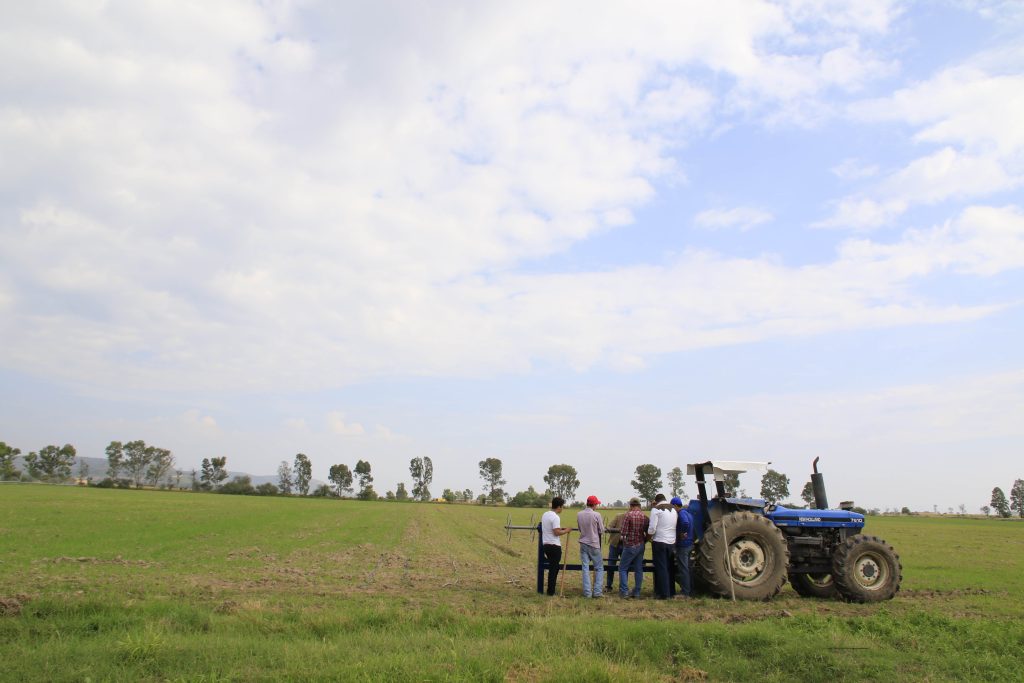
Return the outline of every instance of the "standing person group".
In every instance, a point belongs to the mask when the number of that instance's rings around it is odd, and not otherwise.
[[[695,537],[692,518],[678,496],[667,502],[664,494],[655,496],[650,518],[643,512],[640,499],[633,497],[629,502],[629,510],[615,517],[609,529],[620,531],[609,543],[609,564],[618,560],[619,594],[621,598],[640,598],[643,581],[643,565],[646,542],[651,541],[654,573],[654,591],[656,599],[667,599],[676,596],[676,582],[683,598],[692,596],[690,555]],[[609,571],[606,584],[601,540],[606,530],[601,516],[595,509],[602,503],[593,495],[588,497],[586,507],[577,515],[577,525],[580,532],[580,563],[582,571],[583,596],[587,598],[602,598],[604,590],[612,590],[613,576]],[[541,529],[543,553],[548,565],[547,596],[555,595],[562,556],[561,537],[573,529],[561,526],[560,515],[566,502],[562,497],[553,497],[550,510],[541,517]],[[633,589],[629,589],[629,574],[633,574]]]

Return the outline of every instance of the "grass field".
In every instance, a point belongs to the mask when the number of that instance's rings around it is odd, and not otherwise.
[[[752,680],[765,681],[1020,680],[1024,669],[1024,523],[992,520],[943,518],[869,518],[868,531],[894,543],[904,564],[903,589],[895,600],[877,606],[802,599],[788,588],[771,603],[737,603],[709,598],[668,602],[581,599],[580,573],[568,573],[564,599],[535,594],[535,547],[525,533],[506,543],[502,527],[510,511],[515,523],[528,524],[531,511],[454,506],[12,485],[0,486],[0,680],[94,681],[413,680],[605,681]]]

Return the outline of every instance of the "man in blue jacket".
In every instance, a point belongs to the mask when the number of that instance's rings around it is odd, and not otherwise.
[[[694,538],[692,517],[679,497],[673,497],[671,503],[677,512],[675,559],[676,569],[675,578],[680,587],[682,596],[692,597],[691,564],[690,559]]]

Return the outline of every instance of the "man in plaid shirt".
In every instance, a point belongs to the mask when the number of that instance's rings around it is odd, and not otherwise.
[[[619,563],[619,569],[620,597],[625,598],[630,597],[628,586],[628,575],[631,570],[634,575],[634,587],[631,597],[636,598],[640,596],[643,578],[643,563],[645,547],[646,534],[649,523],[647,516],[642,512],[640,499],[632,498],[629,502],[630,508],[623,518],[619,536],[622,546],[622,551]]]

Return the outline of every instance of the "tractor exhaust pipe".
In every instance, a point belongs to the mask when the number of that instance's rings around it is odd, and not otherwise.
[[[811,476],[812,487],[815,500],[815,507],[818,509],[829,509],[824,483],[823,474],[819,473],[817,469],[817,463],[820,458],[816,457],[813,462],[813,472]]]

